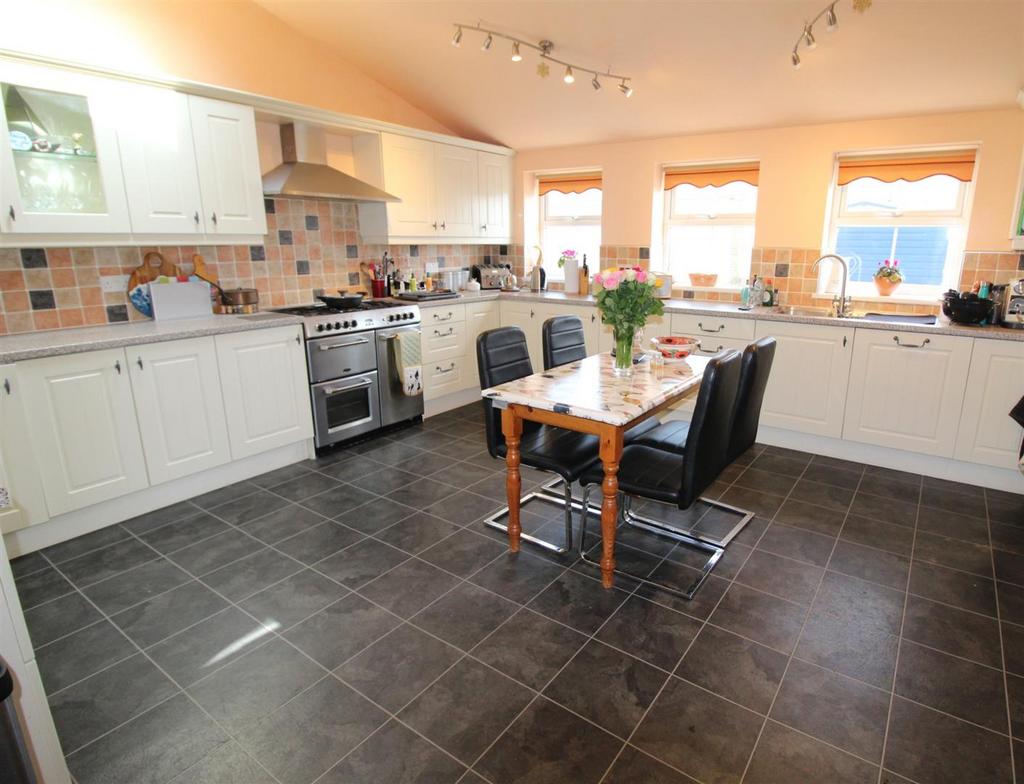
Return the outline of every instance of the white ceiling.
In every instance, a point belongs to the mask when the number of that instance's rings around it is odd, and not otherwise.
[[[794,71],[788,57],[804,23],[826,4],[825,0],[736,0],[657,2],[536,0],[475,2],[359,0],[255,0],[259,5],[305,34],[330,44],[345,58],[463,136],[501,143],[517,149],[677,134],[1013,105],[1024,82],[1024,0],[877,0],[864,14],[853,11],[852,0],[838,0],[839,29],[830,35],[819,22],[815,51],[802,51],[803,67]],[[636,93],[628,101],[610,84],[595,94],[588,73],[568,87],[555,67],[546,80],[536,76],[537,57],[524,51],[524,62],[511,63],[509,42],[496,39],[490,53],[480,51],[483,35],[466,30],[460,49],[450,44],[456,20],[501,29],[533,42],[545,37],[556,43],[555,56],[632,75]]]

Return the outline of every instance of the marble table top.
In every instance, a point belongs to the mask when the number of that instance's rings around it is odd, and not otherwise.
[[[680,398],[688,391],[699,386],[703,372],[710,358],[693,356],[682,361],[657,363],[647,360],[634,365],[634,375],[626,377],[616,376],[613,371],[613,359],[607,351],[578,361],[483,390],[481,395],[495,399],[623,427],[668,400]]]

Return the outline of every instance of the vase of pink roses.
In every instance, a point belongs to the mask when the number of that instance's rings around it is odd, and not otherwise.
[[[649,316],[663,314],[663,303],[655,295],[660,283],[654,276],[639,266],[624,268],[611,268],[603,271],[595,276],[595,282],[599,287],[597,295],[597,305],[601,313],[602,323],[612,327],[615,347],[613,368],[616,375],[628,376],[633,373],[632,358],[635,332],[644,327]]]

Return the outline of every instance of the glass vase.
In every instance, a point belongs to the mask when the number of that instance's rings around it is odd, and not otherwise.
[[[630,376],[633,372],[632,355],[633,357],[634,328],[629,327],[625,328],[614,328],[613,333],[615,352],[613,366],[615,376]]]

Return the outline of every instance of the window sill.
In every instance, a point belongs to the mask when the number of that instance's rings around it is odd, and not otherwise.
[[[697,286],[673,283],[672,290],[677,291],[691,290],[696,292],[707,293],[722,293],[737,294],[743,290],[739,287],[701,287]]]
[[[937,295],[907,296],[893,296],[865,295],[847,294],[853,301],[920,305],[935,305],[939,304],[941,298]],[[822,300],[831,302],[837,294],[831,294],[813,293],[811,299]]]

